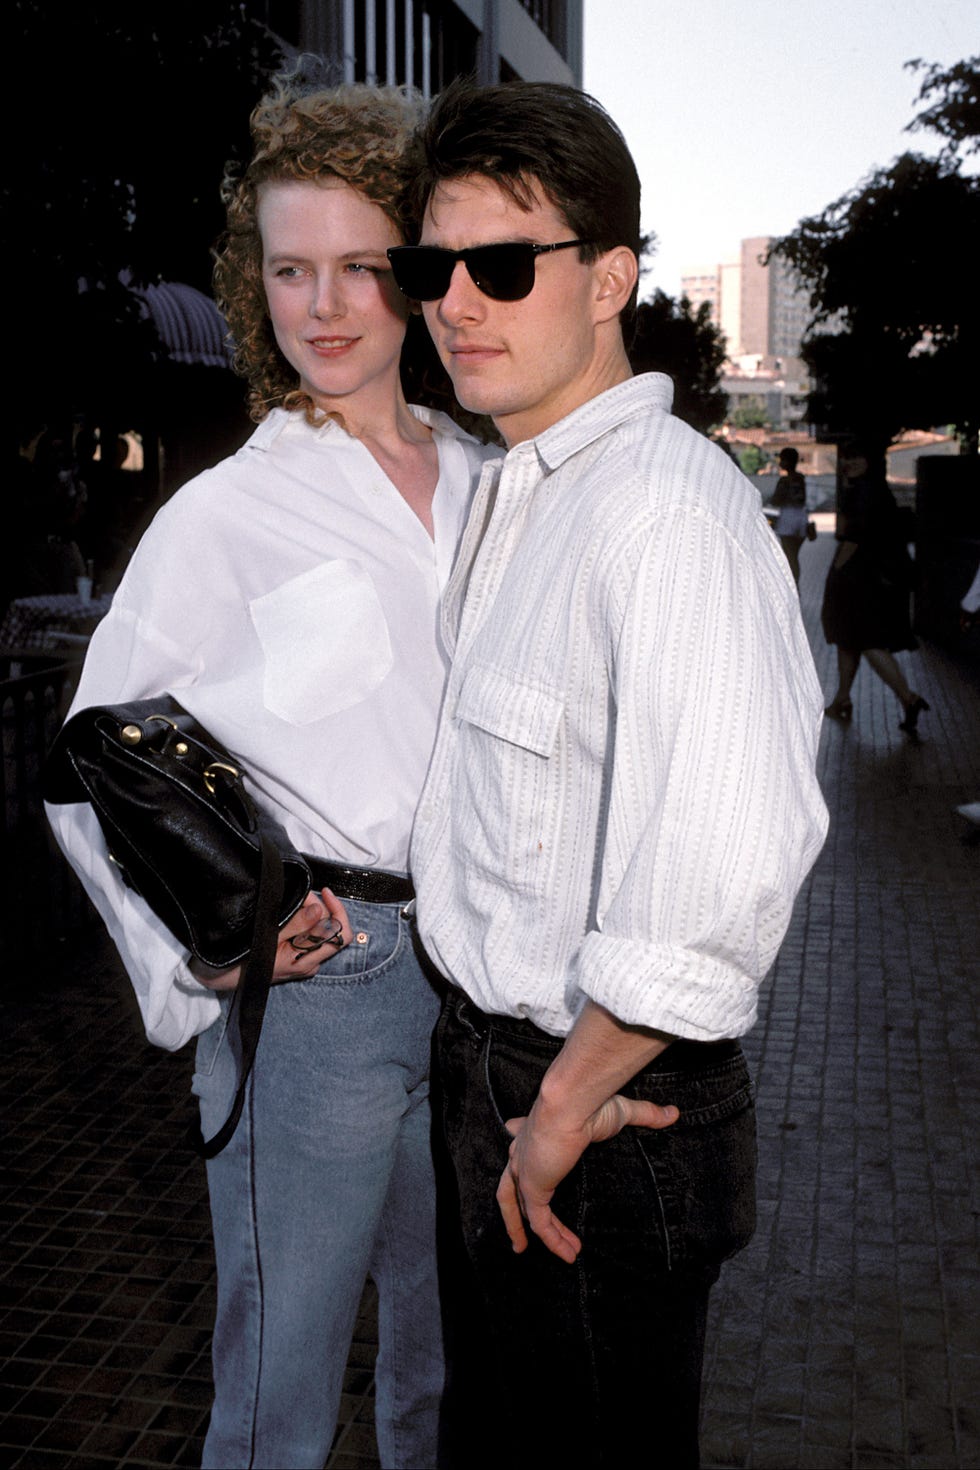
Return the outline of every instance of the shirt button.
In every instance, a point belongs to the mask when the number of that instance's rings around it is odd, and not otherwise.
[[[363,945],[368,943],[368,935],[363,931],[359,931],[355,937],[356,943]]]

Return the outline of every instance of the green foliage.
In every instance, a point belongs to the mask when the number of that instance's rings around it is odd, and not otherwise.
[[[711,321],[709,304],[704,303],[695,311],[686,295],[678,301],[658,289],[651,300],[640,304],[637,311],[636,329],[630,351],[630,361],[635,372],[663,372],[674,380],[674,413],[702,433],[708,433],[724,421],[728,397],[719,387],[726,354],[726,341],[720,329]]]
[[[741,399],[739,406],[729,415],[729,421],[735,428],[744,429],[760,427],[766,428],[770,426],[764,404],[761,399],[750,397]]]
[[[753,475],[760,471],[766,461],[766,457],[762,449],[758,446],[749,444],[743,447],[739,452],[739,463],[742,470],[746,475]]]

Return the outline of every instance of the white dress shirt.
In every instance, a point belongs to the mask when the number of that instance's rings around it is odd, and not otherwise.
[[[743,1034],[755,1019],[758,988],[784,936],[796,895],[826,836],[827,812],[814,773],[823,702],[786,558],[763,516],[759,495],[724,452],[670,414],[670,379],[651,373],[618,385],[485,469],[443,609],[453,663],[440,732],[416,822],[412,859],[421,936],[441,970],[485,1011],[528,1018],[550,1034],[565,1035],[588,996],[624,1021],[703,1041]]]
[[[433,501],[434,540],[365,447],[331,420],[313,429],[300,414],[274,410],[237,453],[193,479],[160,509],[136,550],[111,606],[91,641],[72,708],[134,700],[169,691],[224,745],[240,758],[253,796],[280,821],[299,850],[335,861],[405,872],[415,809],[430,757],[448,664],[438,631],[439,609],[480,465],[491,452],[441,414],[415,407],[416,416],[433,428],[440,473]],[[211,1024],[218,1014],[218,999],[189,975],[186,951],[109,864],[98,824],[88,804],[47,807],[56,837],[100,912],[133,981],[150,1041],[173,1050]]]

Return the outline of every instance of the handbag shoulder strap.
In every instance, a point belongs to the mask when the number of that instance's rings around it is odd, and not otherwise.
[[[241,1070],[236,1094],[228,1117],[211,1139],[204,1139],[199,1118],[195,1118],[189,1129],[188,1140],[195,1152],[205,1159],[212,1159],[224,1148],[234,1132],[243,1110],[247,1086],[254,1061],[274,968],[278,937],[278,913],[283,891],[283,865],[278,852],[265,832],[260,833],[261,865],[252,942],[242,972],[233,1005],[237,1005],[241,1047]]]

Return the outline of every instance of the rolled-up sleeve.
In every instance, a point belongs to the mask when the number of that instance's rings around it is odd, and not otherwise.
[[[663,518],[646,549],[624,598],[614,677],[616,725],[596,923],[574,958],[574,978],[579,990],[624,1021],[703,1041],[744,1034],[756,1018],[758,989],[786,933],[796,896],[826,837],[827,813],[814,770],[823,705],[802,623],[786,593],[782,568],[765,555],[756,563],[711,515],[686,511]]]

